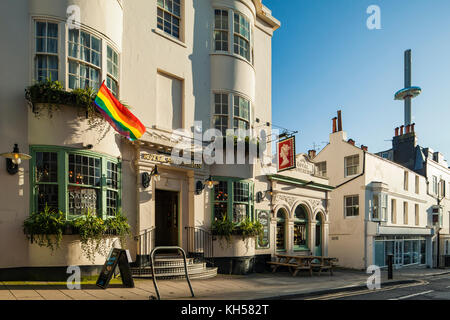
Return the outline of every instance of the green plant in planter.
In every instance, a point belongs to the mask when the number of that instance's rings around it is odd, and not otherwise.
[[[235,232],[237,224],[237,223],[234,222],[230,220],[225,216],[220,220],[216,220],[213,222],[211,230],[213,235],[217,236],[222,239],[225,239],[228,245],[230,245],[231,241],[231,237]]]
[[[46,247],[50,248],[52,252],[58,248],[59,248],[66,225],[65,216],[61,211],[53,210],[46,205],[43,212],[31,213],[29,217],[23,222],[23,231],[27,238],[31,243],[35,243],[42,247]]]
[[[105,245],[104,236],[107,229],[104,220],[98,217],[89,210],[88,210],[87,214],[73,221],[75,227],[78,231],[80,236],[81,246],[83,252],[90,261],[94,263],[95,259],[95,254],[98,253],[105,256],[107,253],[107,249]]]
[[[258,221],[254,222],[247,218],[241,222],[238,226],[237,229],[237,233],[241,235],[242,235],[243,240],[250,237],[254,237],[263,236],[263,228],[262,224]]]
[[[122,214],[121,210],[119,210],[114,217],[113,217],[106,219],[105,223],[108,234],[109,233],[119,237],[119,238],[122,248],[126,246],[126,237],[131,234],[131,228],[127,221],[127,218]]]

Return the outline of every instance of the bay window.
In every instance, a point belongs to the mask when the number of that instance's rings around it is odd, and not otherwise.
[[[241,180],[236,178],[212,178],[220,183],[214,187],[213,196],[213,220],[229,219],[234,222],[242,222],[245,218],[253,219],[253,183],[250,181]]]
[[[225,9],[214,9],[213,50],[216,52],[224,52],[233,54],[243,58],[252,64],[252,32],[250,20],[240,13],[233,10]],[[230,51],[230,42],[232,46]]]
[[[235,135],[238,135],[238,130],[241,131],[240,135],[242,136],[247,133],[246,131],[250,129],[250,101],[237,94],[221,93],[214,93],[213,116],[212,123],[212,127],[219,130],[223,136],[226,136],[226,130],[230,128],[229,117],[232,121],[231,125],[235,132]]]
[[[60,147],[32,146],[31,151],[32,155],[30,175],[32,184],[31,205],[31,212],[41,212],[47,206],[54,210],[59,210],[65,213],[67,219],[76,218],[89,212],[103,218],[115,215],[120,207],[120,182],[121,178],[120,162],[115,158],[95,153],[76,150]]]
[[[58,57],[58,24],[44,21],[36,21],[35,24],[35,75],[34,77],[36,81],[43,81],[47,80],[57,81],[58,79],[59,62]]]
[[[374,193],[372,199],[372,220],[375,221],[387,221],[387,210],[388,196],[387,194],[379,193]]]

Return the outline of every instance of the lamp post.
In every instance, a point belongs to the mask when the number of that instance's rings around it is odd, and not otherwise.
[[[439,268],[440,264],[440,239],[441,221],[441,208],[440,204],[443,199],[444,199],[445,195],[445,181],[441,178],[438,184],[437,189],[437,194],[436,198],[437,202],[437,211],[438,215],[437,220],[437,245],[436,268]]]

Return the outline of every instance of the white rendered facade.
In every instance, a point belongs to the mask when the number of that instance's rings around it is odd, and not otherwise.
[[[369,265],[387,266],[387,254],[394,254],[394,264],[398,267],[406,265],[432,265],[432,239],[434,232],[429,219],[429,199],[425,177],[411,170],[355,146],[353,141],[348,141],[346,132],[337,130],[330,134],[330,142],[315,158],[316,163],[326,163],[326,171],[331,185],[336,187],[331,194],[329,244],[329,255],[338,258],[341,266],[358,269],[366,269]]]
[[[0,161],[0,178],[3,187],[0,193],[0,247],[5,253],[0,261],[0,276],[5,279],[15,269],[39,267],[64,273],[67,265],[93,266],[82,253],[78,235],[64,235],[61,247],[52,254],[49,249],[28,243],[22,229],[23,221],[33,212],[42,210],[43,205],[49,203],[68,217],[75,217],[81,212],[73,200],[83,192],[96,201],[96,212],[106,218],[115,210],[120,210],[126,215],[134,237],[153,229],[151,245],[178,245],[189,251],[185,227],[209,228],[215,216],[213,196],[217,190],[198,190],[197,186],[211,176],[239,197],[228,198],[228,213],[232,219],[236,212],[247,212],[247,216],[254,219],[266,214],[267,244],[250,252],[214,252],[217,257],[250,256],[270,256],[276,253],[276,237],[277,219],[274,208],[285,208],[290,216],[286,219],[287,251],[294,252],[294,210],[301,205],[307,213],[304,251],[315,251],[314,243],[326,254],[328,235],[327,180],[316,176],[314,171],[308,173],[297,171],[288,174],[294,181],[272,174],[270,179],[259,160],[254,164],[197,165],[175,165],[171,153],[178,141],[174,130],[183,129],[190,138],[209,129],[264,128],[271,134],[271,38],[280,24],[259,0],[218,0],[204,1],[182,0],[173,2],[138,0],[129,1],[107,0],[20,0],[0,2],[2,37],[9,45],[0,51],[3,75],[0,85],[0,150],[7,152],[17,143],[21,151],[33,155],[32,159],[21,163],[17,175],[6,173],[5,160]],[[131,107],[131,111],[146,127],[146,132],[140,140],[132,143],[121,137],[109,126],[92,127],[88,120],[75,108],[62,105],[49,116],[43,113],[38,117],[33,111],[47,107],[41,104],[31,107],[24,98],[24,88],[49,77],[60,82],[67,92],[87,84],[96,88],[104,81],[117,97]],[[151,172],[156,166],[161,175],[160,181],[152,180],[149,187],[143,187],[142,174]],[[172,207],[170,226],[165,228],[161,217],[168,204],[159,199],[169,200]],[[140,252],[135,239],[130,236],[127,246],[134,262]],[[73,174],[79,166],[87,170],[81,187],[75,184]],[[255,201],[255,193],[264,193],[272,187],[276,191],[274,196]],[[73,28],[71,17],[79,8],[80,24]],[[39,180],[43,162],[49,176],[46,181]],[[303,181],[315,180],[315,186],[301,187]],[[103,264],[104,257],[96,256],[94,267]],[[195,121],[202,121],[200,129]]]

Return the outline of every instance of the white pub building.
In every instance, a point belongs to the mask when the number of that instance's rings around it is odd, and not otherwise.
[[[0,280],[41,279],[67,279],[66,266],[78,265],[85,274],[96,274],[106,258],[97,254],[93,262],[83,254],[79,234],[64,234],[60,247],[53,252],[27,240],[22,225],[31,214],[43,212],[46,206],[62,212],[67,221],[77,220],[89,210],[105,221],[121,211],[132,228],[127,244],[134,267],[142,266],[155,246],[180,246],[192,257],[215,258],[207,267],[192,265],[192,276],[205,277],[221,272],[245,273],[265,269],[265,262],[278,251],[328,253],[329,191],[328,180],[315,174],[314,165],[306,155],[298,155],[299,169],[277,174],[264,171],[259,158],[255,163],[222,165],[202,163],[182,165],[174,164],[172,151],[179,141],[175,132],[181,128],[191,140],[212,127],[225,134],[227,129],[265,129],[270,136],[272,130],[271,85],[272,35],[281,24],[259,0],[15,0],[0,1],[0,18],[5,28],[0,29],[0,36],[7,45],[0,52],[2,76],[0,83],[0,152],[9,157],[20,157],[22,161],[0,158],[0,251]],[[58,100],[50,91],[61,97],[74,97],[80,89],[92,88],[95,92],[103,81],[118,99],[130,106],[130,110],[146,127],[146,133],[137,141],[131,142],[117,134],[105,121],[92,123],[78,100]],[[225,217],[239,223],[245,218],[264,224],[264,238],[250,240],[245,247],[238,241],[226,250],[214,244],[215,252],[208,251],[206,242],[211,241],[212,222]],[[23,90],[47,80],[58,81],[62,87],[43,88],[26,100]],[[198,243],[195,236],[207,234],[206,240]]]

